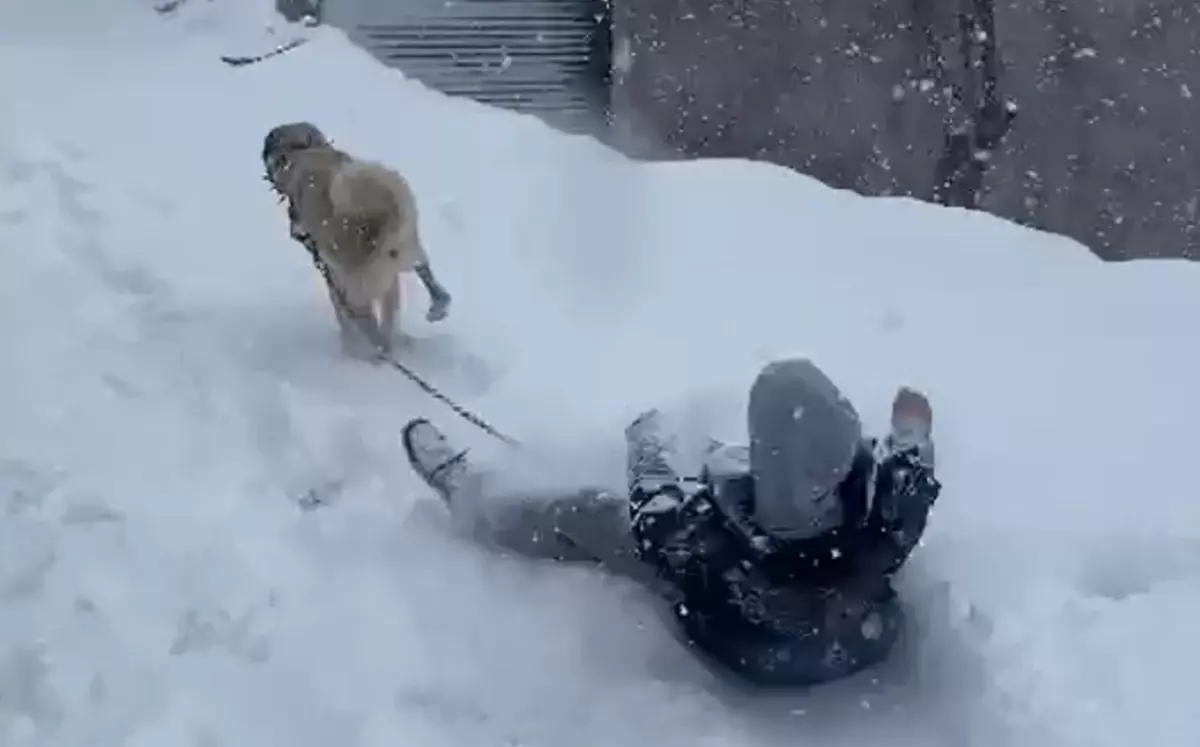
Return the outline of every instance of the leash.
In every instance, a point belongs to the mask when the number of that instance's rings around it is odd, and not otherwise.
[[[340,312],[355,322],[355,326],[375,350],[375,359],[389,364],[411,381],[425,393],[446,406],[457,415],[494,438],[512,447],[521,447],[520,442],[495,428],[481,417],[454,401],[417,373],[394,357],[387,349],[387,344],[377,329],[373,329],[363,314],[352,311],[343,291],[333,280],[331,271],[327,264],[320,256],[311,238],[306,236],[302,241],[314,264],[328,286]]]

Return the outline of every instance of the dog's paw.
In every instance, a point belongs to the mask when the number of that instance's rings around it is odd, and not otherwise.
[[[342,339],[342,351],[345,356],[353,360],[377,365],[385,361],[390,354],[390,346],[386,349],[377,348],[361,340],[353,339]]]
[[[295,240],[302,242],[307,241],[312,235],[307,231],[303,225],[293,220],[290,224],[289,228],[290,236]]]
[[[434,323],[444,320],[448,316],[450,301],[447,299],[437,301],[431,304],[426,316],[427,322]]]

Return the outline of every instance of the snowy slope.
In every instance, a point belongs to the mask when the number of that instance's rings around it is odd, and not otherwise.
[[[1198,407],[1194,324],[1200,309],[1200,270],[1179,262],[1103,265],[1077,244],[974,215],[898,200],[866,200],[772,166],[737,161],[637,166],[586,140],[555,134],[538,121],[439,96],[378,65],[332,30],[273,62],[236,71],[215,61],[217,54],[275,45],[253,3],[198,3],[166,22],[138,3],[98,2],[72,27],[66,0],[29,0],[0,6],[0,100],[15,102],[0,120],[0,338],[6,342],[0,382],[0,745],[260,746],[733,745],[1197,745],[1200,723],[1189,685],[1200,656],[1190,637],[1200,605],[1200,510],[1187,470]],[[920,646],[882,674],[791,702],[750,701],[723,690],[669,638],[644,594],[607,578],[493,558],[456,539],[398,456],[398,429],[409,416],[429,415],[487,456],[503,452],[393,373],[342,360],[319,280],[286,233],[282,210],[261,180],[258,152],[266,128],[299,117],[319,122],[343,146],[393,163],[410,177],[422,200],[424,233],[457,303],[448,322],[431,328],[420,318],[426,298],[411,281],[406,324],[423,339],[412,364],[501,428],[535,444],[532,466],[553,464],[554,480],[620,480],[619,427],[640,408],[663,398],[711,396],[704,417],[717,435],[737,437],[742,392],[759,364],[775,355],[810,354],[847,388],[872,426],[882,426],[893,387],[902,380],[929,390],[937,408],[944,497],[906,585],[925,618]],[[313,490],[329,505],[303,512],[296,501]]]

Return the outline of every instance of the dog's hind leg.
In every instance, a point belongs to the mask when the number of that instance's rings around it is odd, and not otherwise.
[[[436,322],[442,320],[447,316],[452,298],[450,293],[437,279],[432,270],[431,266],[427,261],[415,265],[414,270],[427,289],[431,300],[430,307],[426,317],[429,322]]]
[[[401,298],[401,277],[397,274],[393,278],[380,304],[380,327],[382,335],[390,341],[394,340],[396,332],[396,322],[398,318]]]

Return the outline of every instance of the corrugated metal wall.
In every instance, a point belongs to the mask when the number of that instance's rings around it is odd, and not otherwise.
[[[561,128],[576,132],[593,132],[604,122],[608,103],[608,75],[610,66],[609,17],[605,0],[407,0],[401,3],[376,0],[325,0],[322,20],[342,28],[357,42],[382,61],[403,71],[406,75],[450,95],[463,96],[508,109],[535,114]]]

